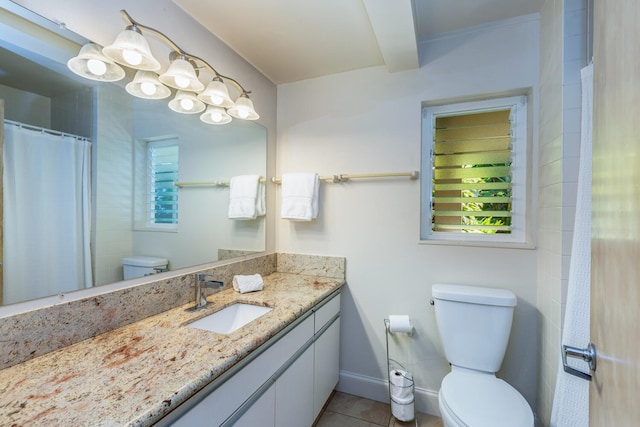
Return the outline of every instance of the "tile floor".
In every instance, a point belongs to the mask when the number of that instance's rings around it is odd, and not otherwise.
[[[438,417],[422,413],[417,413],[416,421],[408,422],[401,422],[396,420],[391,414],[390,405],[375,401],[339,392],[335,392],[318,421],[315,427],[376,427],[380,426],[389,427],[411,427],[415,426],[422,427],[443,427],[442,420]]]

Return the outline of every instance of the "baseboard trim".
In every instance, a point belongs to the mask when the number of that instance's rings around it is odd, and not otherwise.
[[[336,390],[345,393],[389,404],[388,381],[341,370],[340,377]],[[414,388],[415,401],[415,410],[419,412],[426,413],[431,415],[440,416],[438,404],[438,392],[417,387]]]

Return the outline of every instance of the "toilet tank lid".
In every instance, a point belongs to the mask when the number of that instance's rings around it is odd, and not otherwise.
[[[460,285],[452,285],[436,284],[432,286],[432,297],[436,299],[460,302],[499,306],[516,306],[517,299],[514,293],[508,290],[502,289],[481,287]]]
[[[145,256],[134,256],[130,257],[122,258],[122,264],[125,265],[140,267],[155,267],[166,266],[168,263],[168,259],[164,258]]]

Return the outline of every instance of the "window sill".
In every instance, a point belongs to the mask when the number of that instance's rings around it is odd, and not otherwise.
[[[438,240],[434,239],[432,240],[419,240],[418,245],[435,245],[458,246],[485,247],[483,248],[499,248],[516,249],[533,250],[537,248],[533,242],[499,242],[455,240]]]
[[[175,227],[149,227],[143,226],[141,227],[135,227],[134,226],[133,231],[140,232],[156,232],[173,233],[177,233],[179,228]]]

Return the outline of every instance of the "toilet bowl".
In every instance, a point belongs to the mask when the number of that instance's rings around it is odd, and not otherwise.
[[[438,397],[440,411],[445,427],[532,427],[534,423],[533,414],[527,402],[520,393],[507,383],[491,374],[472,372],[466,372],[455,369],[444,378]]]
[[[432,292],[437,324],[446,356],[451,365],[451,372],[443,379],[438,398],[441,415],[445,427],[534,427],[533,413],[528,403],[518,391],[502,379],[497,378],[495,374],[501,366],[508,342],[516,300],[515,294],[507,290],[455,285],[433,285]]]

